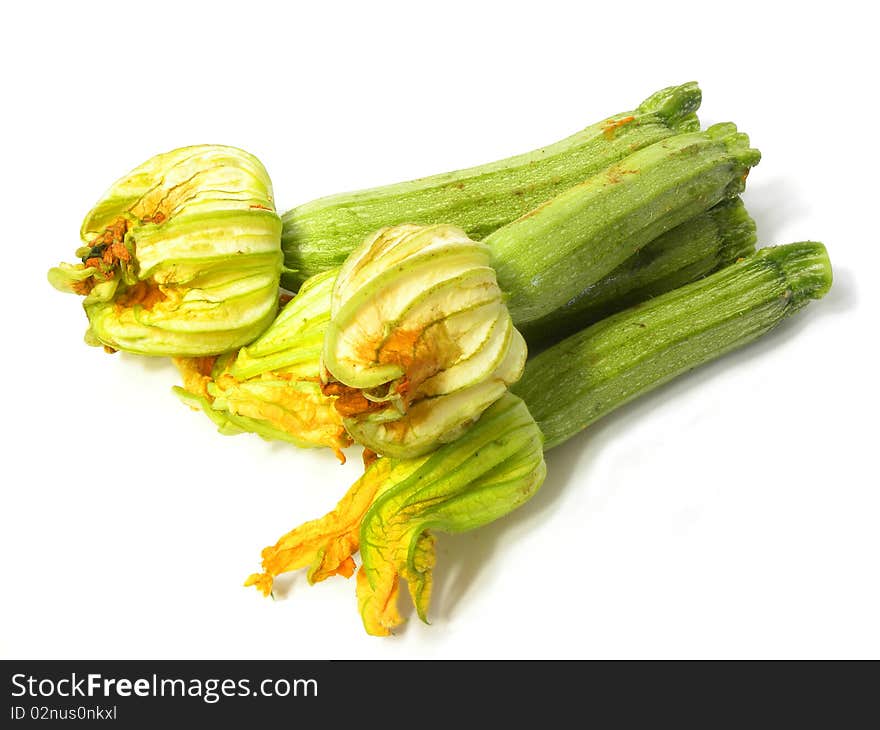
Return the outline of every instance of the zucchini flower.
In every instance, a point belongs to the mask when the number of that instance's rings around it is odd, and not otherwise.
[[[295,297],[286,304],[268,330],[249,346],[216,358],[176,358],[175,363],[183,375],[184,387],[173,389],[183,401],[195,409],[201,409],[217,424],[221,433],[230,435],[251,431],[268,440],[283,440],[302,447],[325,446],[332,448],[341,462],[346,460],[341,450],[352,443],[345,430],[342,417],[334,404],[335,398],[324,394],[320,380],[320,363],[324,334],[330,319],[330,298],[337,271],[331,270],[308,279]]]
[[[251,432],[303,446],[328,446],[344,461],[342,450],[355,440],[375,452],[411,457],[425,453],[441,443],[453,439],[506,391],[522,372],[526,354],[525,343],[510,321],[485,248],[451,226],[401,226],[376,232],[340,269],[332,269],[309,279],[263,334],[249,346],[217,358],[176,358],[185,386],[175,390],[185,403],[206,413],[224,434]],[[367,341],[377,343],[373,353],[364,348]],[[331,321],[335,301],[339,315]],[[353,287],[360,289],[352,306]]]
[[[232,350],[254,340],[275,317],[282,258],[280,247],[281,222],[275,211],[270,179],[261,163],[249,153],[231,147],[204,145],[182,148],[152,158],[116,182],[88,214],[81,227],[82,246],[77,250],[78,264],[63,263],[49,271],[48,280],[60,290],[85,296],[83,305],[89,320],[86,342],[145,355],[208,356]]]
[[[523,402],[508,392],[484,412],[478,422],[457,440],[446,444],[429,454],[410,459],[381,458],[373,462],[331,513],[292,531],[262,553],[263,572],[251,575],[244,584],[256,586],[265,596],[270,594],[275,576],[306,567],[311,584],[337,574],[348,578],[355,572],[354,553],[360,548],[362,563],[357,575],[357,604],[367,633],[386,636],[403,621],[396,607],[401,577],[405,580],[420,619],[427,621],[435,556],[434,530],[456,533],[477,528],[503,516],[528,500],[542,484],[546,471],[543,455],[543,435]]]
[[[402,458],[418,456],[458,437],[469,426],[520,377],[527,356],[525,341],[513,325],[495,275],[487,246],[470,240],[461,229],[447,225],[401,225],[382,229],[367,238],[342,265],[331,296],[331,320],[324,338],[325,393],[341,396],[335,403],[344,417],[345,427],[354,440],[380,454]]]

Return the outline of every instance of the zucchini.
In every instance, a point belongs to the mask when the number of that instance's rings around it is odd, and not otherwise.
[[[383,227],[406,223],[456,225],[477,241],[558,194],[637,150],[673,135],[700,128],[695,113],[701,101],[701,91],[695,81],[657,91],[634,110],[614,115],[548,147],[484,165],[377,188],[325,197],[298,206],[283,215],[282,247],[284,254],[283,286],[294,292],[310,276],[341,265],[366,236]]]
[[[762,335],[813,299],[822,297],[831,285],[831,267],[823,244],[807,242],[763,250],[704,279],[613,316],[556,345],[530,361],[522,381],[489,408],[477,422],[458,439],[420,457],[405,459],[382,457],[372,463],[330,514],[299,526],[262,551],[262,572],[253,574],[245,581],[268,596],[278,575],[308,567],[308,580],[313,583],[338,574],[349,576],[355,572],[354,552],[360,549],[362,565],[356,576],[358,607],[367,633],[386,636],[404,620],[397,607],[401,583],[405,581],[418,616],[427,622],[436,558],[436,532],[461,533],[490,523],[527,502],[541,486],[547,469],[542,453],[568,439],[601,416],[670,379]]]
[[[705,278],[614,315],[566,339],[528,361],[521,380],[510,389],[525,401],[545,437],[545,450],[562,443],[610,411],[682,373],[756,339],[812,300],[822,298],[831,286],[832,272],[825,246],[815,242],[802,242],[764,249]]]
[[[733,123],[721,123],[700,132],[677,135],[641,149],[488,236],[483,242],[490,248],[500,287],[509,294],[508,307],[517,328],[536,320],[565,305],[588,286],[600,280],[653,239],[720,202],[742,192],[749,169],[760,161],[760,152],[750,147],[747,135],[738,132]]]
[[[524,325],[520,329],[528,344],[530,353],[534,354],[600,320],[626,308],[701,278],[755,252],[756,226],[739,197],[719,204],[708,211],[674,228],[651,242],[600,280],[587,286],[564,305],[545,316]]]
[[[342,416],[333,407],[333,398],[322,398],[319,383],[321,375],[320,359],[326,330],[331,322],[331,294],[337,275],[336,268],[310,278],[262,336],[239,352],[221,358],[205,371],[200,361],[176,361],[184,375],[185,387],[174,390],[188,405],[205,411],[220,427],[222,433],[254,432],[270,440],[283,439],[298,445],[330,446],[343,461],[342,451],[350,442]],[[754,224],[739,199],[723,203],[662,235],[564,307],[525,327],[524,332],[532,353],[556,341],[573,329],[580,329],[605,312],[618,311],[633,303],[683,284],[754,250]],[[361,426],[349,415],[345,425],[356,432],[356,438],[377,451],[391,453],[386,439],[381,447],[365,430],[386,428],[370,414]],[[418,450],[410,442],[407,453],[414,454]],[[428,401],[434,407],[440,402],[435,398]]]

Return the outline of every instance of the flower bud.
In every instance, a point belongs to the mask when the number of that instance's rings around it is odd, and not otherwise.
[[[60,290],[85,296],[83,303],[90,324],[85,338],[88,343],[145,355],[204,356],[230,351],[253,340],[269,325],[276,313],[282,260],[280,245],[281,222],[275,211],[270,180],[260,161],[248,153],[231,147],[204,145],[182,148],[152,158],[116,182],[87,215],[81,229],[82,246],[76,251],[80,263],[59,265],[48,272],[49,281]]]
[[[520,377],[526,358],[526,343],[513,325],[491,264],[487,246],[469,239],[460,229],[447,225],[402,225],[382,229],[369,237],[346,260],[335,283],[331,301],[331,321],[324,338],[325,392],[340,396],[336,403],[345,418],[346,429],[356,441],[381,454],[400,457],[416,457],[456,438]]]

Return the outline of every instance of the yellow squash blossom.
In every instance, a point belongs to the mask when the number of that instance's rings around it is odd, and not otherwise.
[[[487,246],[469,239],[461,229],[447,225],[401,225],[381,229],[364,241],[345,261],[333,288],[331,318],[324,340],[323,358],[328,380],[339,384],[340,390],[358,396],[361,404],[344,412],[346,428],[355,440],[380,454],[399,457],[415,457],[454,439],[468,427],[520,377],[526,358],[526,343],[514,327],[492,267]]]
[[[263,551],[263,572],[251,575],[246,582],[268,595],[278,574],[307,567],[310,583],[338,574],[350,576],[354,568],[353,555],[360,549],[362,563],[357,576],[358,607],[367,633],[385,636],[401,623],[397,602],[401,577],[406,581],[419,617],[427,621],[435,556],[433,531],[461,532],[482,526],[517,508],[534,494],[545,477],[541,432],[521,400],[508,393],[487,409],[478,422],[454,442],[446,444],[427,455],[410,459],[381,458],[372,464],[332,512],[322,518],[300,526]]]
[[[271,182],[262,164],[249,153],[227,146],[199,145],[157,155],[117,181],[89,213],[81,227],[82,246],[77,250],[78,264],[63,263],[49,271],[48,280],[60,290],[84,296],[83,305],[89,321],[87,343],[145,355],[198,356],[221,354],[253,341],[275,317],[282,260],[280,245],[281,221],[275,211]]]

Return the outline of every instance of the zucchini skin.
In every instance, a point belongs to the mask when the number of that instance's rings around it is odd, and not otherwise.
[[[614,315],[566,339],[528,361],[522,379],[510,389],[525,401],[545,437],[545,450],[561,444],[615,408],[689,370],[756,339],[805,306],[812,299],[820,299],[831,287],[832,272],[825,246],[816,242],[802,242],[764,249],[705,278]]]
[[[491,250],[500,286],[509,294],[508,307],[518,329],[554,311],[606,275],[654,239],[726,199],[734,197],[743,191],[749,169],[760,161],[760,152],[750,147],[748,138],[731,123],[720,123],[703,131],[672,136],[638,151],[566,191],[484,239]]]
[[[346,257],[365,237],[379,228],[406,223],[429,224],[447,223],[462,228],[473,240],[481,239],[553,197],[639,149],[679,133],[693,131],[700,127],[695,113],[701,103],[701,91],[695,81],[659,90],[634,110],[614,115],[554,144],[534,151],[480,166],[386,186],[325,197],[298,206],[283,215],[282,248],[284,255],[283,287],[295,292],[308,277],[342,264]]]
[[[619,311],[701,278],[755,252],[756,226],[739,197],[723,202],[656,238],[600,280],[587,286],[567,303],[545,316],[520,327],[533,354]]]

